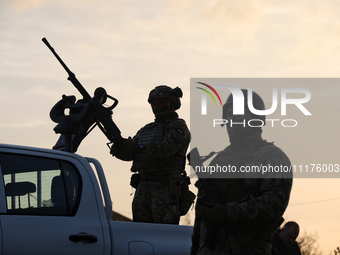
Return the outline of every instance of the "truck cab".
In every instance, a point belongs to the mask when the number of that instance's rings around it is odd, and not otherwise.
[[[190,254],[192,227],[161,224],[126,222],[112,221],[112,208],[110,195],[103,170],[99,162],[92,158],[85,158],[73,153],[37,148],[0,144],[0,197],[0,254],[65,254],[130,254]]]

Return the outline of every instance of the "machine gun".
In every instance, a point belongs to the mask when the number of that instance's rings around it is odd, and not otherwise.
[[[108,146],[113,143],[119,147],[122,147],[123,138],[120,131],[112,119],[113,109],[118,105],[118,100],[115,98],[107,94],[105,89],[99,86],[95,91],[92,98],[75,76],[65,64],[48,42],[46,38],[41,39],[51,51],[69,75],[68,79],[78,90],[83,97],[83,98],[77,101],[75,96],[69,96],[63,95],[61,100],[57,102],[50,112],[50,117],[52,121],[58,123],[54,130],[57,133],[61,134],[59,139],[53,148],[53,149],[71,152],[75,152],[84,138],[97,126],[100,128],[109,141]],[[110,107],[103,106],[108,98],[114,101]],[[65,115],[65,110],[69,108],[69,115]]]
[[[198,178],[204,190],[204,195],[197,197],[197,203],[206,204],[223,204],[220,200],[219,196],[214,186],[210,184],[210,179],[204,178],[200,178],[198,173]],[[190,152],[187,156],[189,163],[195,171],[195,167],[198,166],[200,167],[203,166],[203,162],[209,158],[216,153],[212,153],[205,157],[200,156],[197,148],[195,146]],[[223,226],[224,230],[226,234],[229,248],[232,255],[239,255],[240,253],[237,243],[235,239],[231,228],[228,223]],[[217,226],[208,226],[206,233],[204,244],[207,248],[213,248],[214,237],[216,230]]]

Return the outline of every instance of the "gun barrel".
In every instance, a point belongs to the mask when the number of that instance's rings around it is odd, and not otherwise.
[[[70,80],[72,83],[78,90],[84,98],[85,100],[89,102],[91,100],[91,96],[89,94],[77,79],[74,73],[70,70],[59,56],[55,51],[54,49],[49,43],[45,37],[41,39],[45,44],[51,51],[69,75],[68,80]]]

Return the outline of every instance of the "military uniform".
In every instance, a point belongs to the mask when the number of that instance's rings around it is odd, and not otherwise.
[[[133,138],[124,139],[123,144],[123,148],[112,148],[111,153],[119,159],[127,161],[133,160],[131,171],[138,174],[132,175],[131,184],[136,190],[132,205],[133,221],[140,222],[178,224],[181,214],[179,206],[179,199],[185,173],[186,152],[190,141],[190,133],[184,120],[179,118],[175,110],[180,109],[180,102],[179,97],[182,97],[182,92],[180,88],[173,89],[165,85],[157,86],[157,87],[150,92],[148,100],[156,117],[154,122],[148,124],[139,130]]]
[[[288,178],[242,178],[238,179],[210,179],[211,185],[215,187],[221,201],[226,207],[228,214],[227,224],[229,225],[231,230],[242,253],[240,254],[256,254],[263,255],[270,254],[271,246],[270,242],[273,229],[272,228],[282,215],[288,204],[292,181]],[[236,152],[230,145],[213,160],[210,165],[216,165],[216,162],[230,164],[239,166],[269,164],[278,166],[283,165],[290,166],[290,162],[287,156],[277,147],[269,143],[263,142],[259,145],[247,150]],[[196,219],[193,236],[192,237],[193,241],[192,254],[230,254],[229,247],[224,226],[218,227],[214,234],[214,246],[211,250],[205,247],[205,243],[207,224],[201,220],[201,216],[208,207],[200,204],[196,204]],[[198,181],[199,194],[205,190],[200,190],[201,185]],[[239,161],[235,163],[235,157]]]
[[[140,173],[140,182],[137,187],[134,199],[132,205],[133,217],[134,221],[143,222],[152,222],[159,223],[178,224],[180,216],[178,200],[178,196],[171,195],[169,189],[169,177],[175,175],[180,178],[181,173],[184,169],[186,157],[185,157],[188,145],[190,141],[190,133],[184,120],[178,118],[177,114],[173,113],[171,118],[156,122],[151,123],[142,128],[133,139],[137,144],[141,144],[146,147],[141,153],[136,153],[133,159],[132,171]]]
[[[198,201],[196,204],[196,216],[192,239],[191,255],[231,255],[235,254],[248,255],[271,255],[271,240],[274,232],[281,222],[279,222],[288,204],[292,183],[291,174],[284,174],[275,178],[258,178],[258,175],[253,173],[246,173],[243,176],[238,174],[237,178],[228,178],[228,174],[225,179],[209,179],[210,185],[214,187],[222,205],[223,219],[222,223],[216,226],[206,224],[209,213],[214,207],[210,209],[204,201],[200,203],[200,197],[204,197],[205,193],[204,186],[200,180],[195,184],[198,188]],[[228,165],[235,166],[239,171],[242,166],[261,166],[265,165],[290,167],[290,161],[283,151],[274,145],[263,140],[261,136],[262,131],[261,128],[247,128],[230,130],[228,126],[228,133],[232,144],[218,154],[210,163],[211,166],[220,165]],[[280,175],[282,173],[274,173]],[[235,252],[237,249],[239,253]]]

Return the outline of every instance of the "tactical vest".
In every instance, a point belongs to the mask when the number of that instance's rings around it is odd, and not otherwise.
[[[170,157],[166,158],[154,158],[144,153],[136,153],[134,158],[132,167],[130,171],[136,172],[164,170],[183,170],[185,166],[185,154],[188,146],[183,146],[180,150]],[[163,140],[166,126],[170,124],[174,120],[158,123],[154,122],[147,125],[141,129],[137,135],[137,140],[138,144],[147,144],[150,142],[160,142]],[[180,119],[176,120],[184,121]]]

